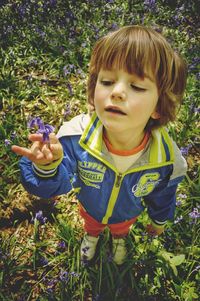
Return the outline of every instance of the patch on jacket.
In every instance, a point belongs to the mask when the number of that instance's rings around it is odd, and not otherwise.
[[[100,187],[98,183],[99,183],[103,182],[104,176],[106,169],[106,167],[100,163],[83,161],[78,161],[78,165],[79,175],[80,179],[85,183],[85,185],[97,188],[98,190]]]
[[[135,184],[132,188],[132,193],[137,197],[141,197],[145,196],[149,194],[153,191],[156,186],[161,180],[159,180],[160,176],[161,175],[157,172],[153,172],[155,173],[147,173],[141,176],[137,184]]]

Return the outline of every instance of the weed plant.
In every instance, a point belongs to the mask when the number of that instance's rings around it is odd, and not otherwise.
[[[199,238],[200,199],[199,154],[199,41],[199,6],[198,1],[166,0],[151,1],[113,0],[85,1],[75,0],[1,0],[0,6],[0,135],[0,300],[5,301],[40,301],[81,301],[111,301],[188,301],[199,300],[200,272],[199,257],[200,253]],[[137,223],[132,228],[127,241],[129,253],[126,261],[120,268],[113,263],[110,247],[110,236],[107,230],[103,233],[98,245],[98,252],[92,263],[80,261],[79,246],[83,235],[82,224],[77,211],[77,202],[73,193],[51,200],[43,200],[30,195],[21,186],[18,165],[19,158],[10,151],[11,144],[27,145],[27,123],[30,118],[36,116],[58,129],[63,122],[82,112],[87,112],[86,97],[87,71],[92,46],[98,38],[113,29],[130,24],[145,24],[160,30],[170,42],[183,56],[188,64],[188,82],[183,104],[178,114],[176,122],[169,125],[169,131],[179,146],[188,163],[188,172],[177,193],[177,208],[174,223],[169,223],[164,235],[151,239],[143,232],[148,221],[146,211],[141,215]]]

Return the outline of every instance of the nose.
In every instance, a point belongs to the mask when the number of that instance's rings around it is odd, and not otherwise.
[[[119,84],[114,85],[113,89],[111,93],[111,99],[113,100],[120,101],[124,101],[126,97],[126,94],[124,86],[122,83],[117,83]]]

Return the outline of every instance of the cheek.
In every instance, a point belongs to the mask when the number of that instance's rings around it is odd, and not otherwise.
[[[106,95],[105,91],[101,91],[103,90],[101,89],[97,87],[96,87],[94,95],[94,103],[96,107],[96,105],[100,106],[103,105],[104,100],[106,99]]]
[[[137,99],[137,101],[130,104],[130,109],[134,115],[135,114],[137,113],[137,116],[150,116],[155,109],[157,101],[152,99],[152,101],[149,101],[149,98],[144,97],[144,98],[141,97]]]

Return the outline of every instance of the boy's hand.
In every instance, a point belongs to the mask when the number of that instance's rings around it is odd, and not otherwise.
[[[147,229],[146,229],[148,234],[152,236],[156,236],[161,235],[164,231],[164,227],[154,227],[154,225],[150,224],[148,226],[147,224]]]
[[[22,147],[15,145],[12,146],[12,151],[19,155],[27,157],[30,161],[34,162],[35,164],[44,165],[48,164],[56,160],[59,160],[63,155],[63,149],[58,139],[54,133],[49,134],[49,142],[47,143],[43,142],[43,135],[41,134],[29,134],[28,139],[32,142],[33,142],[32,146],[29,148]]]

